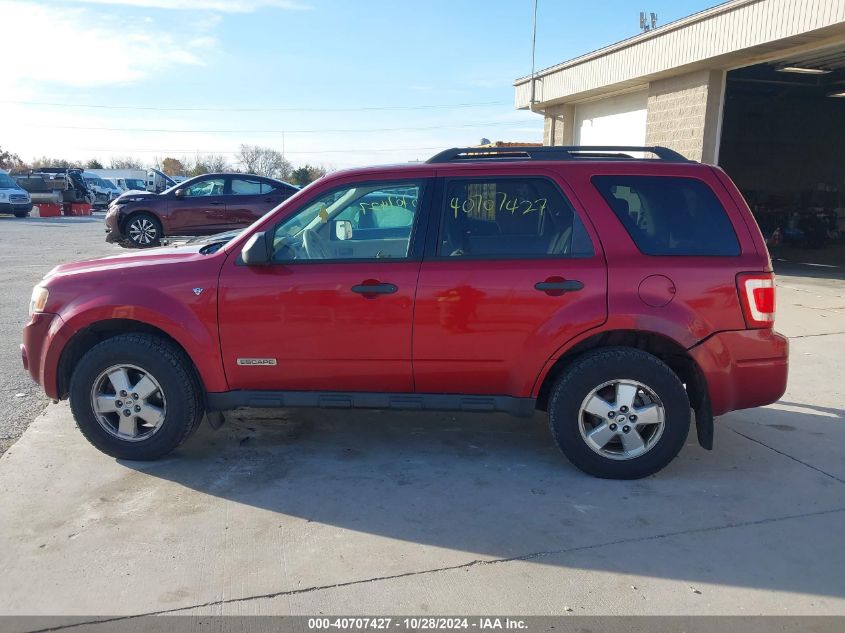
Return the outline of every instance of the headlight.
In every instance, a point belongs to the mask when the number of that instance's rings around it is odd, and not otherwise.
[[[3,192],[0,192],[0,200],[6,200],[7,198],[7,193]]]
[[[30,316],[36,313],[39,313],[44,311],[49,295],[48,289],[42,286],[35,286],[33,289],[29,309]]]

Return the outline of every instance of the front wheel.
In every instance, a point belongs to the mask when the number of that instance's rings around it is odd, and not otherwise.
[[[28,216],[30,212],[28,211],[15,211],[14,213],[14,217],[19,218],[23,218],[28,217]]]
[[[126,223],[125,234],[131,245],[138,248],[147,248],[159,245],[163,234],[161,223],[154,215],[143,212],[130,216]]]
[[[82,433],[95,447],[112,457],[135,460],[157,459],[178,447],[198,425],[203,415],[201,391],[189,359],[181,350],[166,340],[148,334],[127,334],[106,339],[89,350],[75,368],[70,381],[70,404],[75,419]]]
[[[572,463],[582,470],[597,477],[619,479],[637,479],[656,473],[674,459],[685,443],[689,430],[691,417],[689,400],[685,388],[673,370],[656,357],[638,349],[616,347],[589,352],[574,362],[553,387],[548,407],[551,430],[557,445]]]

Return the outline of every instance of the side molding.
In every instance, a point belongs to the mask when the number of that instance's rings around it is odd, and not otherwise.
[[[242,407],[259,408],[295,408],[300,407],[358,409],[384,409],[422,411],[503,412],[519,417],[530,417],[534,414],[535,398],[519,398],[508,396],[487,396],[479,395],[352,392],[250,391],[249,390],[207,393],[208,408],[213,411],[231,410]]]

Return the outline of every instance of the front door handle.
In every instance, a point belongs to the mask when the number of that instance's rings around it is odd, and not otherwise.
[[[225,202],[219,201],[213,201],[209,204],[212,205],[217,206],[225,204]]]
[[[578,280],[568,280],[560,278],[550,278],[544,281],[536,283],[534,287],[536,290],[544,292],[552,296],[559,296],[567,292],[574,292],[582,290],[585,284]]]
[[[372,283],[364,282],[364,283],[352,286],[351,291],[357,293],[367,295],[373,295],[392,294],[397,292],[398,288],[396,285],[389,283]]]

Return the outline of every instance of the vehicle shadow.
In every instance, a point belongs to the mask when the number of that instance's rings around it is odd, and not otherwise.
[[[773,269],[777,276],[786,278],[790,277],[807,278],[830,280],[845,280],[845,261],[836,265],[801,263],[782,260],[773,260]]]
[[[772,548],[792,548],[800,515],[845,507],[845,488],[814,471],[725,428],[717,429],[717,450],[708,453],[694,443],[694,429],[681,456],[657,476],[637,481],[598,480],[575,470],[554,447],[543,415],[527,420],[498,415],[294,410],[230,414],[226,425],[216,433],[204,425],[175,455],[154,463],[121,462],[128,467],[221,499],[274,512],[278,522],[289,516],[338,528],[406,542],[403,547],[428,546],[467,553],[465,560],[526,558],[541,564],[712,583],[845,597],[845,584],[832,582],[820,569],[829,567],[832,556],[845,564],[842,554],[834,554],[810,533],[802,547],[808,550],[800,567],[772,556]],[[797,427],[831,421],[830,417],[771,410],[772,425]],[[717,545],[701,559],[704,539],[716,539]],[[675,554],[656,555],[663,543]],[[782,563],[788,566],[782,573],[775,572]]]
[[[778,404],[801,408],[828,414],[845,419],[845,409],[830,407],[826,407],[815,405],[780,400]]]

